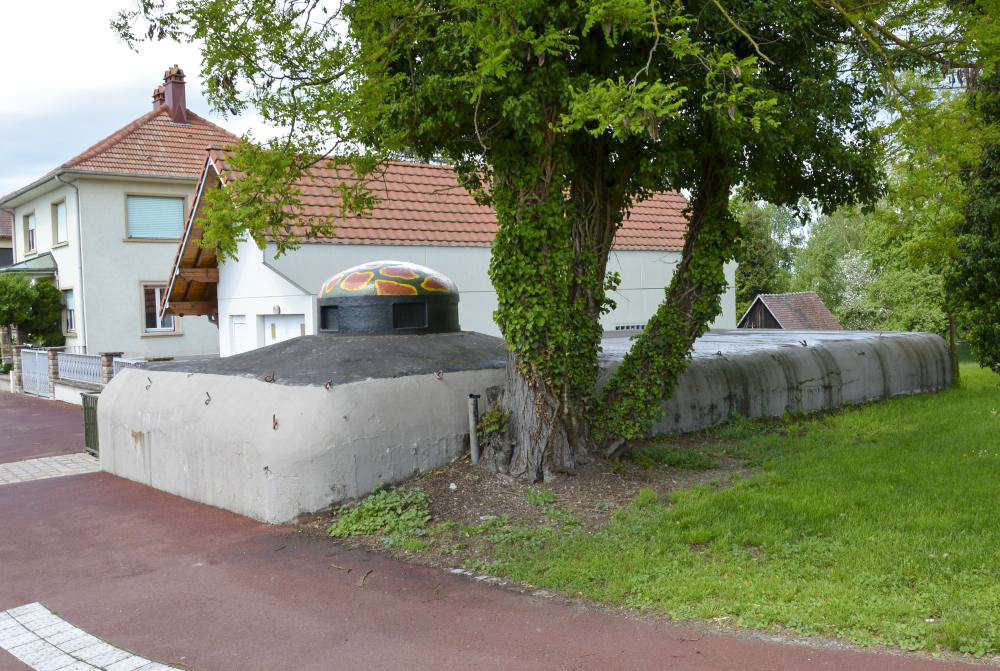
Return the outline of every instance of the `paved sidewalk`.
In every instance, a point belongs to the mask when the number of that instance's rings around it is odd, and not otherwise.
[[[197,504],[103,473],[29,481],[0,486],[0,612],[37,604],[84,633],[108,644],[103,652],[130,651],[136,658],[191,671],[409,671],[594,670],[781,671],[807,669],[862,671],[943,671],[970,669],[967,665],[861,651],[780,644],[728,635],[703,634],[687,626],[617,617],[595,610],[524,596],[435,569],[415,567],[286,528],[263,525],[228,512]],[[0,649],[0,671],[25,671],[32,668]],[[36,642],[35,655],[56,654]],[[0,452],[12,440],[0,433]]]
[[[48,478],[98,472],[100,468],[98,459],[86,453],[72,454],[38,458],[16,462],[0,463],[0,485],[16,483]]]
[[[178,671],[115,647],[73,626],[40,604],[32,603],[0,613],[0,648],[5,650],[29,667],[43,671]]]
[[[41,457],[82,452],[84,448],[82,408],[75,405],[0,391],[0,463],[20,461]]]

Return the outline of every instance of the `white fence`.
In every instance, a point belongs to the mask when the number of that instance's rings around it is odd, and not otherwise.
[[[61,352],[57,354],[59,378],[74,381],[98,385],[102,384],[100,355],[77,354]]]
[[[113,375],[117,375],[123,368],[134,367],[138,368],[144,366],[147,362],[143,359],[139,359],[121,358],[117,357],[113,359]]]

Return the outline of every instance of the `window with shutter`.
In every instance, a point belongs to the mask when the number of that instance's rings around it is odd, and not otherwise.
[[[59,244],[67,241],[66,204],[64,200],[52,206],[53,236],[53,244]]]
[[[25,241],[26,251],[28,253],[32,253],[36,251],[36,226],[34,213],[24,216]]]
[[[181,237],[184,221],[184,197],[149,196],[129,195],[127,199],[127,227],[129,239],[168,239],[175,240]]]

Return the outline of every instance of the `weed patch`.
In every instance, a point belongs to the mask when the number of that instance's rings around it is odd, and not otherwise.
[[[428,495],[420,490],[405,491],[397,489],[389,490],[380,488],[364,499],[355,507],[342,509],[336,520],[327,530],[330,536],[340,538],[361,535],[386,534],[389,538],[389,544],[400,544],[405,538],[423,534],[430,519]]]

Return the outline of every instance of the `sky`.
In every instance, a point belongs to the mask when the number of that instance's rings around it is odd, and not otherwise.
[[[185,71],[187,108],[239,135],[250,129],[258,139],[273,134],[256,115],[228,119],[211,111],[202,91],[202,81],[199,75],[200,56],[198,46],[167,41],[138,43],[139,53],[132,52],[110,29],[109,23],[119,9],[127,7],[132,0],[35,0],[27,2],[0,0],[0,62],[4,63],[0,101],[0,196],[25,186],[151,109],[152,91],[161,83],[165,69],[176,63]]]

